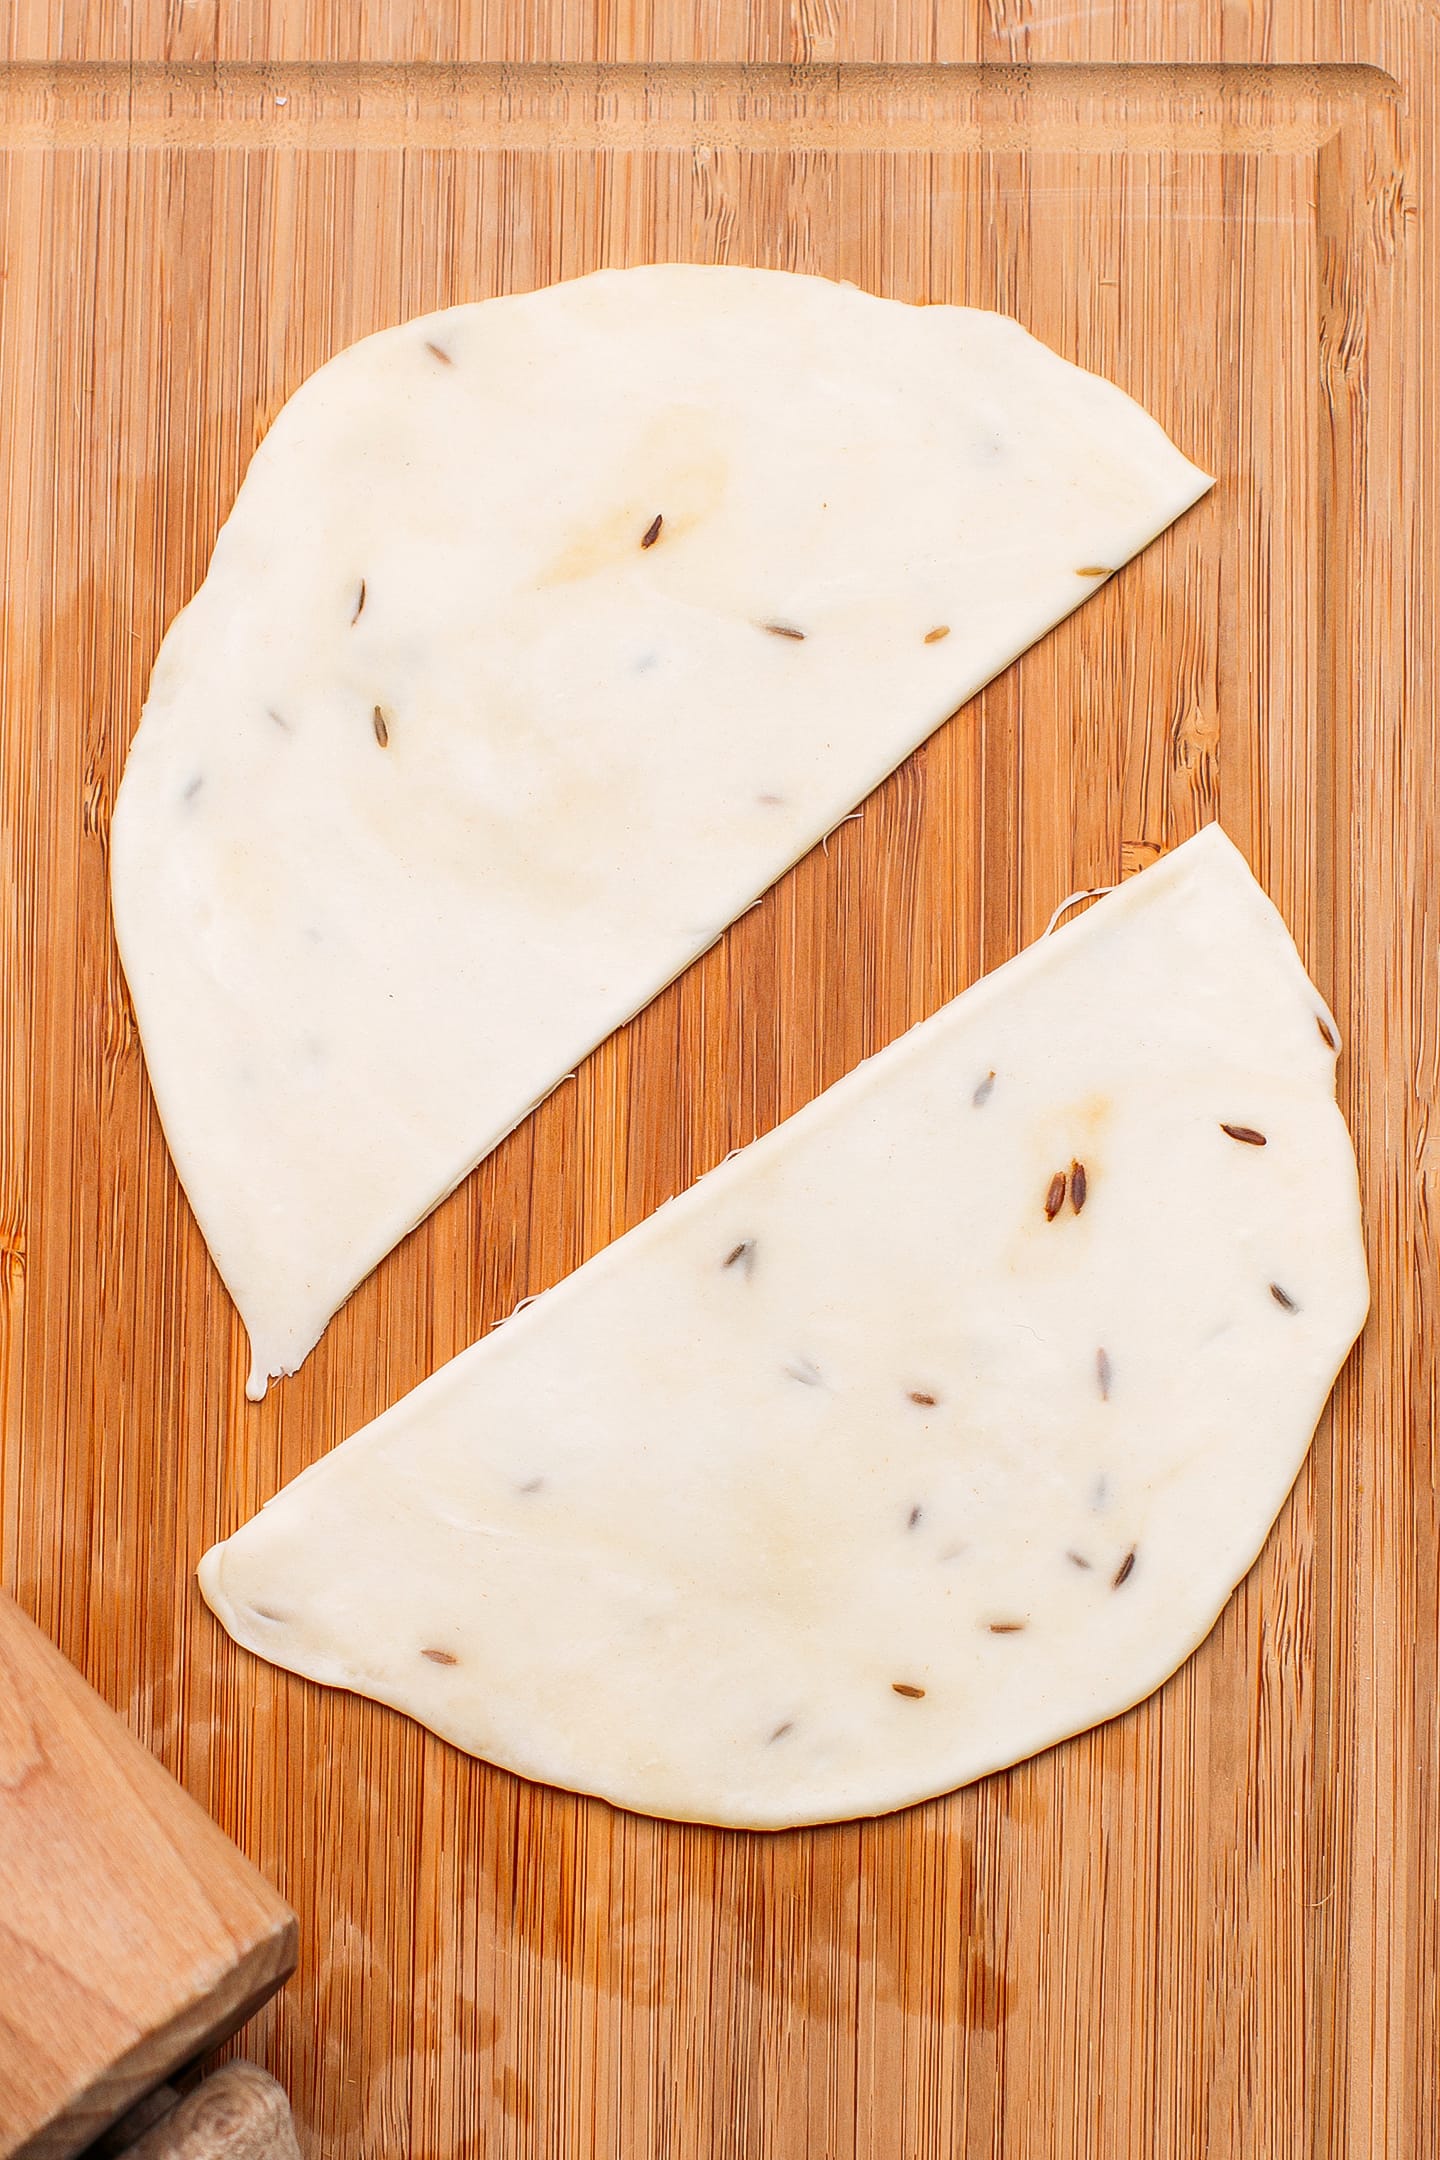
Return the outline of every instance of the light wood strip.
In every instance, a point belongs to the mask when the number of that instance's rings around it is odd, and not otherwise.
[[[0,66],[0,147],[391,149],[405,147],[568,151],[710,149],[812,151],[1069,149],[1315,151],[1349,121],[1397,100],[1397,85],[1380,69],[1358,65],[1177,66],[906,64],[888,66],[558,62],[551,64],[230,60],[213,65],[198,61],[13,62]]]

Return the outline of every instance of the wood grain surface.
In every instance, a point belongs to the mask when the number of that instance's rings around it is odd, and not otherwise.
[[[294,1963],[297,1923],[276,1894],[113,1715],[10,1598],[0,1591],[0,2151],[23,2160],[67,2160],[178,2066],[220,2043],[272,1993]]]
[[[12,0],[0,49],[0,395],[6,583],[0,657],[3,1105],[0,1566],[24,1604],[285,1892],[303,1916],[298,1976],[243,2041],[290,2089],[310,2155],[660,2160],[1135,2160],[1412,2160],[1437,2148],[1437,1493],[1433,1427],[1440,1164],[1434,681],[1422,579],[1439,543],[1433,366],[1437,281],[1436,0],[894,1],[894,5],[347,0]],[[950,1799],[879,1822],[770,1838],[661,1826],[492,1773],[380,1707],[313,1688],[233,1649],[197,1599],[193,1562],[291,1476],[514,1307],[1041,930],[1061,894],[1116,877],[1218,813],[1276,897],[1348,1035],[1339,1081],[1361,1157],[1376,1308],[1274,1537],[1202,1652],[1138,1712]],[[1206,502],[958,716],[636,1022],[608,1042],[357,1293],[298,1377],[245,1405],[242,1338],[166,1159],[106,919],[106,821],[160,632],[195,585],[249,455],[288,392],[340,345],[417,311],[590,269],[675,255],[823,271],[900,298],[994,305],[1139,396],[1220,483]]]

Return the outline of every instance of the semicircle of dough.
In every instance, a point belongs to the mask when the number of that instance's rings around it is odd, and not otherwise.
[[[397,1706],[464,1748],[524,1774],[658,1815],[764,1828],[878,1813],[947,1790],[1114,1715],[1154,1690],[1203,1638],[1263,1544],[1369,1301],[1353,1151],[1334,1098],[1335,1030],[1276,911],[1214,826],[965,993],[528,1306],[291,1484],[200,1564],[202,1591],[236,1641],[275,1663]]]
[[[163,1124],[186,1193],[252,1340],[251,1394],[299,1364],[354,1286],[597,1042],[651,998],[947,716],[1211,484],[1119,389],[1062,361],[1010,320],[975,310],[900,305],[813,277],[673,265],[616,272],[434,315],[370,337],[321,368],[287,403],[256,454],[200,590],[166,635],[114,812],[112,850],[115,925]]]

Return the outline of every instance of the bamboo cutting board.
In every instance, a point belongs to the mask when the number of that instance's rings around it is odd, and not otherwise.
[[[1185,9],[1030,0],[673,7],[255,0],[12,0],[0,84],[0,423],[4,444],[0,1018],[5,1048],[0,1207],[0,1554],[5,1582],[300,1911],[300,1971],[242,2042],[287,2084],[311,2155],[584,2160],[1111,2160],[1417,2156],[1436,2149],[1437,1499],[1432,1433],[1436,1258],[1435,701],[1418,585],[1435,524],[1437,422],[1421,337],[1436,302],[1436,0],[1195,0]],[[197,1599],[193,1562],[291,1476],[510,1310],[1040,931],[1061,894],[1123,875],[1218,813],[1276,897],[1348,1035],[1340,1087],[1359,1142],[1377,1303],[1276,1535],[1200,1655],[1135,1714],[944,1801],[881,1822],[766,1838],[657,1825],[490,1772],[382,1708],[315,1689],[235,1651]],[[166,1159],[107,922],[107,817],[160,632],[195,585],[250,453],[287,393],[341,344],[418,311],[612,264],[676,256],[819,270],[900,298],[994,305],[1136,394],[1220,483],[1206,502],[975,701],[631,1026],[607,1043],[358,1292],[299,1376],[246,1406],[242,1339]]]

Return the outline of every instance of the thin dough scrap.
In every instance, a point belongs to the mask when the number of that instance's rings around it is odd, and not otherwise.
[[[433,315],[366,339],[321,368],[288,402],[256,454],[200,590],[166,635],[116,807],[112,833],[114,918],[157,1101],[181,1182],[251,1338],[250,1393],[300,1364],[351,1289],[597,1042],[651,998],[951,712],[1211,485],[1132,400],[992,313],[893,303],[819,278],[671,265],[615,272]]]
[[[1205,1636],[1266,1539],[1369,1302],[1353,1151],[1333,1094],[1337,1033],[1275,909],[1214,825],[992,974],[538,1298],[294,1482],[200,1564],[203,1593],[237,1642],[280,1665],[391,1704],[494,1763],[651,1814],[763,1829],[880,1812],[947,1790],[1114,1715],[1153,1691]]]

